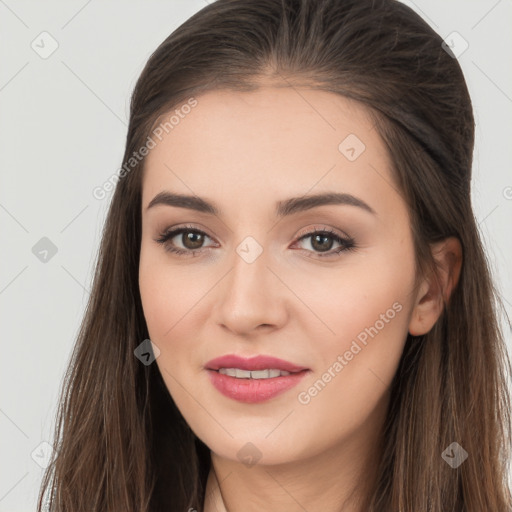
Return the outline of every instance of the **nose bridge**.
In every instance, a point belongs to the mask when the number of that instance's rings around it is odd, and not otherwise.
[[[237,300],[256,300],[265,296],[265,288],[268,293],[269,287],[268,279],[270,272],[267,266],[269,263],[269,254],[257,240],[250,236],[244,239],[235,249],[235,253],[233,257],[233,268],[229,279],[228,294]]]
[[[220,313],[219,322],[234,331],[240,332],[252,329],[262,324],[269,325],[279,324],[283,318],[284,306],[278,281],[267,266],[271,267],[270,254],[255,238],[249,236],[242,240],[236,248],[232,261],[232,268],[224,284],[218,304]]]

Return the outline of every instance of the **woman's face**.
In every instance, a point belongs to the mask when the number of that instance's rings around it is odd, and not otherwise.
[[[279,464],[338,450],[357,452],[380,429],[388,399],[388,389],[401,356],[416,295],[413,245],[407,208],[392,178],[386,149],[363,106],[332,93],[303,89],[264,87],[254,92],[211,92],[198,97],[194,108],[177,108],[179,115],[158,134],[147,158],[143,182],[142,231],[139,286],[150,338],[160,351],[156,362],[173,400],[196,435],[219,456],[235,461]],[[207,369],[209,360],[232,354],[245,358],[261,355],[272,356],[306,369],[300,373],[263,380],[234,377]],[[310,199],[325,194],[340,194],[325,201]],[[177,203],[170,194],[193,197]],[[263,363],[263,368],[279,368],[278,363]],[[167,233],[184,228],[188,231],[165,237]],[[221,367],[241,367],[227,361]]]

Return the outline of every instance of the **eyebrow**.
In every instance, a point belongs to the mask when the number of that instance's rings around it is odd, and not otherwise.
[[[358,207],[374,215],[377,215],[374,209],[361,199],[350,194],[346,193],[320,193],[314,195],[295,197],[276,202],[276,217],[283,217],[288,216],[317,207],[327,205],[346,205]],[[151,201],[147,207],[146,211],[155,206],[160,205],[165,205],[189,209],[217,216],[221,214],[220,209],[210,202],[197,196],[172,193],[164,191],[157,194]]]

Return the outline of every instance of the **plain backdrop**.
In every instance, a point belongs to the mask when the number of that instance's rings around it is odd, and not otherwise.
[[[0,0],[0,160],[1,164],[0,219],[2,234],[2,263],[0,267],[1,342],[0,395],[0,512],[24,512],[34,510],[55,416],[60,386],[88,297],[100,235],[111,194],[102,200],[95,199],[91,191],[119,169],[124,148],[130,95],[137,78],[149,55],[175,28],[206,4],[205,0],[129,1],[36,1]],[[473,206],[499,290],[511,316],[512,292],[511,238],[512,196],[512,71],[510,66],[512,45],[512,2],[508,0],[405,1],[457,49],[472,97],[477,122],[472,188]],[[506,329],[507,343],[511,344],[510,330]]]

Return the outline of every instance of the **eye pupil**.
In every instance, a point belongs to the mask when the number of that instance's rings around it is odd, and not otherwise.
[[[332,247],[333,241],[332,237],[329,236],[324,234],[318,234],[312,237],[312,246],[316,249],[322,251],[327,251],[331,249]],[[319,246],[316,245],[318,240],[322,240],[322,241]],[[325,244],[326,241],[330,241],[330,243]]]

